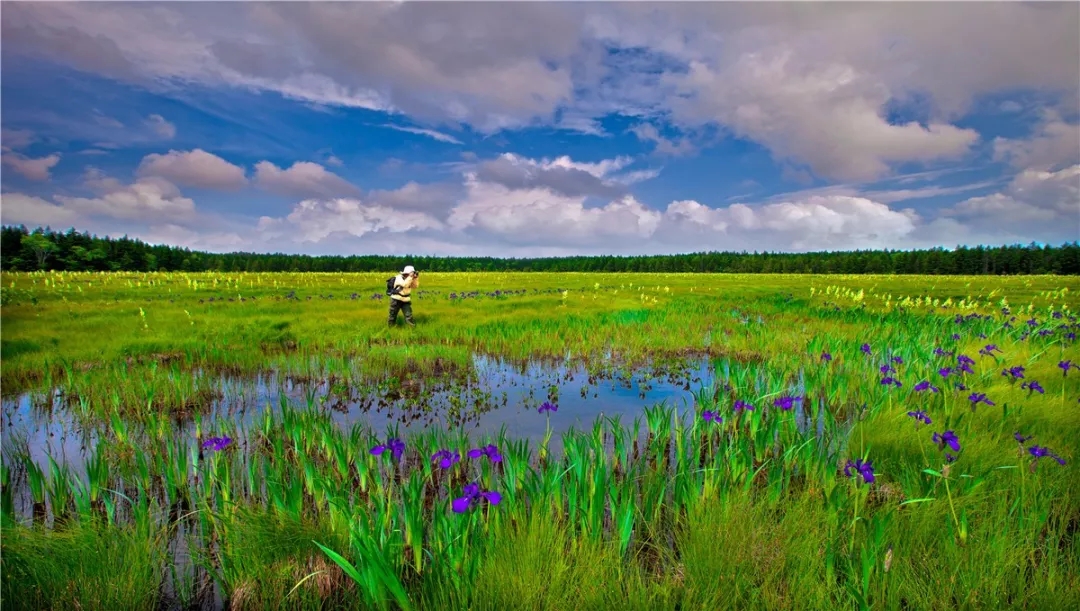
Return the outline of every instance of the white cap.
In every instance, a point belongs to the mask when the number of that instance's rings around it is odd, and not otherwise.
[[[413,266],[409,265],[406,265],[402,273],[405,274],[410,274],[414,272],[415,272],[415,270]]]

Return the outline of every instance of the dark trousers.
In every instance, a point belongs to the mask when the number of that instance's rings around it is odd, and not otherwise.
[[[402,301],[395,299],[391,299],[390,302],[388,324],[392,325],[396,324],[397,317],[399,309],[403,313],[406,321],[410,325],[414,324],[412,313],[411,303]]]

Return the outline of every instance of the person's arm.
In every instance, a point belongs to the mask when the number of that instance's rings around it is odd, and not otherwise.
[[[412,288],[414,289],[419,287],[419,276],[417,275],[412,278]]]

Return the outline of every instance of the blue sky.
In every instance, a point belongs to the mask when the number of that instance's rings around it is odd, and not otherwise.
[[[808,251],[1080,240],[1080,10],[1075,3],[850,4],[628,3],[361,3],[197,3],[6,3],[2,19],[2,223],[84,230],[210,250],[511,256],[735,250]]]

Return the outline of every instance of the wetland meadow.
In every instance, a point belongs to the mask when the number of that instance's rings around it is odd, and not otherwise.
[[[2,280],[2,539],[0,603],[5,609],[1070,609],[1080,608],[1080,370],[1078,277],[741,275],[735,274],[425,273],[413,299],[417,327],[386,327],[385,273],[154,273],[4,272]]]

